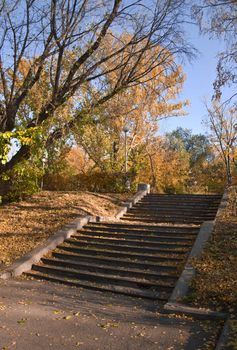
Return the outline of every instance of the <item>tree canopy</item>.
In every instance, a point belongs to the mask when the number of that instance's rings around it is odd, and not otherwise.
[[[150,74],[156,70],[157,77],[163,73],[161,68],[170,73],[176,70],[176,63],[173,57],[190,55],[192,51],[189,45],[185,41],[182,28],[184,17],[185,1],[181,0],[161,1],[152,0],[148,3],[142,0],[130,1],[116,0],[112,1],[84,0],[68,0],[60,1],[50,0],[10,1],[6,0],[1,2],[0,12],[1,16],[0,23],[0,129],[1,133],[12,132],[20,124],[22,131],[47,125],[54,120],[49,132],[51,141],[61,137],[64,130],[70,130],[87,114],[128,88],[141,84],[145,85],[151,78]],[[21,160],[29,157],[30,149],[29,144],[21,143],[19,150],[6,164],[2,165],[2,170],[10,169]],[[46,84],[47,90],[37,107],[36,111],[31,106],[27,101],[33,94],[38,85]],[[66,121],[57,123],[60,110],[68,103],[72,104],[70,117]],[[28,116],[23,125],[20,121],[22,107],[27,104]],[[24,74],[21,66],[25,61]],[[89,88],[91,94],[86,94]]]
[[[205,33],[212,37],[222,38],[226,42],[226,47],[224,51],[219,53],[219,58],[217,68],[217,76],[214,85],[214,99],[221,99],[223,87],[231,85],[237,86],[237,68],[236,64],[237,54],[236,48],[237,40],[236,42],[237,19],[237,5],[235,0],[203,0],[193,7],[193,13],[198,22],[203,33]],[[236,96],[236,92],[228,98],[227,102],[229,102]]]

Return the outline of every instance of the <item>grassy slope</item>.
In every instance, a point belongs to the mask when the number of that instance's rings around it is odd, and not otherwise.
[[[222,216],[217,222],[211,240],[207,245],[202,255],[201,259],[194,261],[194,266],[196,267],[197,273],[195,280],[193,281],[192,290],[188,298],[191,303],[198,306],[205,306],[215,310],[228,312],[232,319],[233,336],[231,341],[232,349],[237,349],[237,215],[237,189],[232,187],[229,191],[229,198],[228,205]]]
[[[34,195],[29,199],[18,203],[14,203],[0,206],[0,266],[7,265],[47,239],[52,234],[64,225],[71,221],[79,215],[100,215],[105,216],[115,214],[121,201],[126,197],[125,195],[111,194],[104,195],[95,193],[85,192],[56,192],[44,191]]]

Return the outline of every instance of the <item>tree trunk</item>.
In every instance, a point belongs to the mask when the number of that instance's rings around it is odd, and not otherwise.
[[[232,183],[232,175],[231,170],[230,157],[227,157],[226,162],[226,170],[227,180],[227,184],[229,187]]]
[[[4,202],[4,198],[8,195],[11,190],[11,181],[9,180],[6,181],[0,180],[0,193],[1,201],[3,200]]]
[[[19,150],[12,158],[9,162],[3,165],[0,165],[0,174],[1,174],[7,171],[12,170],[14,166],[20,162],[29,158],[30,156],[30,147],[28,146],[22,146]]]

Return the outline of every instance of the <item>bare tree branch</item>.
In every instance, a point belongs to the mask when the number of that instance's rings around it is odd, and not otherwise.
[[[182,29],[186,4],[184,0],[151,0],[148,5],[145,0],[135,0],[128,3],[124,0],[105,0],[101,3],[96,0],[47,0],[43,2],[36,0],[24,0],[13,1],[7,0],[0,3],[0,101],[1,105],[0,120],[0,132],[12,130],[21,123],[20,113],[35,88],[41,81],[43,75],[48,74],[48,81],[49,91],[39,111],[29,110],[28,124],[23,126],[27,128],[40,125],[56,117],[58,110],[70,100],[75,99],[75,109],[77,105],[76,98],[77,94],[81,94],[86,84],[91,84],[97,91],[95,100],[91,101],[88,111],[101,105],[120,92],[134,85],[148,82],[151,78],[150,73],[159,66],[166,65],[167,72],[173,70],[176,62],[170,57],[179,56],[191,56],[193,52],[189,45],[185,42]],[[84,111],[83,106],[81,111],[74,115],[72,120],[66,123],[68,128],[73,127]],[[28,152],[19,150],[19,154],[13,158],[18,160]],[[23,62],[27,62],[28,70],[23,74],[21,68]],[[109,89],[106,81],[111,79],[114,74],[114,80]],[[15,160],[11,160],[5,168],[11,167]],[[154,54],[148,58],[147,53],[153,50]],[[143,70],[137,68],[143,64]]]

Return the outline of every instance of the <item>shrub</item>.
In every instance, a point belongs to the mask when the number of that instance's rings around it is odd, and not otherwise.
[[[21,200],[31,195],[36,192],[40,189],[40,182],[43,175],[43,169],[39,167],[32,162],[28,161],[23,161],[16,166],[9,172],[5,175],[5,182],[8,189],[3,197],[3,201],[16,201]]]

